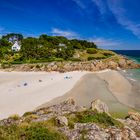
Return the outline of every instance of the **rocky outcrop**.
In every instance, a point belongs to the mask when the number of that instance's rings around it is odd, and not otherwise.
[[[97,124],[93,123],[76,123],[74,127],[74,129],[72,129],[72,130],[67,127],[59,128],[59,130],[60,132],[65,134],[68,138],[70,140],[79,140],[83,139],[90,140],[138,140],[134,131],[128,127],[124,127],[123,129],[119,129],[114,127],[106,128],[107,129],[99,127]]]
[[[109,139],[109,134],[105,132],[105,130],[101,128],[97,125],[92,123],[81,123],[83,124],[79,123],[77,123],[74,125],[74,129],[71,130],[67,127],[59,128],[59,130],[60,132],[65,134],[68,138],[70,140],[79,140],[83,139],[90,140],[105,140]]]
[[[119,119],[120,123],[121,121],[122,123],[130,128],[135,131],[138,136],[140,136],[140,114],[137,112],[129,112],[127,117],[125,118],[127,119]]]
[[[68,119],[64,116],[58,116],[56,119],[57,124],[63,126],[68,126]]]
[[[119,122],[117,120],[117,124],[121,122],[124,124],[120,126],[118,125],[111,125],[113,123],[112,120],[111,116],[109,116],[105,113],[108,113],[108,108],[106,104],[99,100],[94,100],[91,104],[92,109],[86,109],[83,113],[83,108],[76,105],[75,101],[71,98],[59,104],[44,108],[39,109],[32,112],[28,112],[26,113],[21,117],[10,117],[6,119],[0,121],[0,126],[19,125],[23,123],[38,122],[49,122],[48,124],[53,121],[53,126],[55,123],[55,129],[65,135],[68,140],[79,140],[83,139],[90,140],[137,140],[139,139],[140,125],[140,114],[138,113],[133,112],[129,112],[129,115],[125,118],[127,119],[119,119]],[[105,118],[101,117],[101,120],[93,116],[97,114],[95,113],[98,113],[98,115],[106,114]],[[103,127],[101,126],[104,126],[98,123],[102,122],[106,123],[107,120],[110,125],[108,125]],[[76,117],[80,117],[79,119],[83,119],[81,117],[83,117],[87,122],[79,122]],[[82,111],[84,116],[79,116]],[[71,120],[70,118],[75,118]],[[92,110],[96,109],[96,111]],[[90,117],[87,116],[90,115]],[[78,116],[75,115],[77,114]],[[93,117],[94,119],[91,118]],[[99,122],[96,121],[98,120]]]
[[[72,71],[97,71],[107,69],[111,69],[118,70],[118,68],[124,69],[139,68],[140,68],[140,64],[136,64],[136,63],[122,56],[116,56],[118,57],[114,57],[103,60],[94,60],[90,61],[72,62],[68,61],[62,62],[52,62],[48,63],[34,64],[29,64],[13,65],[9,68],[5,69],[5,71],[44,71],[48,72],[53,71],[65,72]]]
[[[91,102],[91,108],[92,110],[96,110],[100,113],[104,113],[102,112],[108,113],[108,106],[103,102],[98,99]]]
[[[140,114],[137,112],[128,112],[128,117],[126,118],[128,118],[135,121],[140,121]]]

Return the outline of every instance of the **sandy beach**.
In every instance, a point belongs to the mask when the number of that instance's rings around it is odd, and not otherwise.
[[[87,72],[78,72],[58,73],[54,72],[50,73],[36,72],[0,72],[0,119],[2,119],[8,117],[13,114],[17,114],[21,115],[28,111],[31,111],[42,104],[51,100],[56,97],[64,95],[64,94],[70,90],[83,75],[87,74]]]
[[[0,72],[0,119],[6,118],[13,114],[17,114],[22,115],[27,111],[31,111],[37,108],[44,107],[55,104],[59,103],[70,97],[75,99],[77,105],[83,106],[90,107],[90,103],[95,99],[99,99],[105,102],[109,107],[110,112],[128,112],[129,108],[134,108],[139,106],[138,101],[136,107],[135,103],[138,99],[139,95],[133,92],[133,88],[131,83],[123,76],[119,72],[111,70],[104,70],[106,71],[94,72],[95,73],[87,72],[82,72],[78,71],[65,73],[50,72],[52,73],[38,72]]]
[[[80,81],[77,82],[73,89],[72,89],[64,95],[60,97],[58,97],[46,103],[38,108],[43,107],[59,103],[66,99],[70,97],[75,99],[76,103],[81,106],[90,107],[91,100],[92,101],[96,99],[99,99],[103,101],[108,105],[110,113],[124,114],[127,115],[128,111],[135,109],[138,110],[140,109],[140,104],[138,101],[139,98],[140,100],[140,95],[138,90],[136,90],[136,88],[135,84],[133,84],[125,77],[119,72],[114,70],[106,70],[108,71],[104,71],[87,74],[82,77]]]

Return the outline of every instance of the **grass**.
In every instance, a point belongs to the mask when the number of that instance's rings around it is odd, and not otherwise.
[[[15,120],[15,121],[20,119],[20,116],[17,114],[13,114],[15,115],[12,115],[8,118]]]
[[[17,124],[8,126],[0,126],[0,140],[43,140],[66,140],[66,137],[62,134],[60,134],[57,130],[58,127],[62,127],[56,123],[56,119],[55,118],[51,118],[50,120],[39,122],[33,122],[30,120],[37,119],[38,117],[38,116],[34,114],[31,113],[33,112],[26,112],[28,113],[24,114],[25,119],[18,125]],[[105,113],[98,113],[97,110],[92,111],[94,110],[89,109],[81,112],[75,112],[71,114],[66,114],[65,116],[67,117],[68,121],[68,125],[70,129],[73,129],[75,123],[95,123],[101,127],[104,128],[106,128],[110,126],[115,126],[118,128],[123,128],[123,124],[113,118],[107,114]],[[82,139],[84,139],[84,137],[87,132],[86,130],[81,130]],[[14,115],[10,117],[15,120],[19,119],[19,116],[15,115]]]
[[[112,112],[110,113],[113,118],[125,119],[125,118],[128,114],[128,112],[126,111],[122,112]]]
[[[38,116],[34,114],[32,114],[27,116],[26,116],[24,120],[24,122],[28,122],[28,123],[32,121],[33,120],[38,119]]]
[[[112,117],[105,113],[98,113],[97,111],[87,110],[86,111],[80,112],[75,113],[75,117],[70,117],[68,116],[69,123],[69,127],[72,128],[74,127],[74,123],[96,123],[104,127],[113,126],[119,127],[120,128],[124,126],[118,121],[112,118]]]
[[[25,117],[33,114],[33,112],[25,112],[23,115],[23,117]]]
[[[89,49],[86,50],[88,51],[79,52],[80,56],[80,59],[83,60],[88,60],[88,61],[92,60],[96,60],[105,59],[111,57],[115,55],[115,53],[111,51],[98,49],[93,49],[89,48]]]
[[[65,136],[64,136],[55,130],[53,129],[47,128],[47,126],[45,124],[41,123],[33,123],[29,125],[24,125],[24,128],[23,126],[21,127],[17,125],[5,126],[0,126],[0,140],[22,140],[20,139],[27,140],[66,140]]]
[[[97,49],[93,48],[87,48],[87,53],[90,54],[95,54],[99,51]]]
[[[129,107],[125,107],[122,111],[116,112],[110,112],[110,113],[112,117],[117,119],[117,118],[121,119],[125,119],[128,115],[128,112],[136,112],[140,113],[140,110]]]

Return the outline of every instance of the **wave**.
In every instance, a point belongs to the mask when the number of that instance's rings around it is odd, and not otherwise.
[[[136,82],[137,80],[131,77],[128,77],[126,78],[132,81]]]

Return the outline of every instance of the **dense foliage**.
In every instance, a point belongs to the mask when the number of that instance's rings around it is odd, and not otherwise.
[[[16,34],[12,33],[4,36],[0,39],[0,59],[7,60],[8,60],[13,59],[10,61],[15,62],[30,62],[38,60],[38,63],[40,59],[40,61],[47,60],[59,60],[59,58],[61,58],[60,60],[67,60],[73,57],[74,53],[75,53],[75,49],[79,49],[83,50],[87,48],[97,48],[97,47],[94,43],[83,40],[79,40],[75,39],[74,40],[70,40],[64,37],[60,36],[55,36],[41,35],[40,37],[36,38],[31,37],[25,38],[20,34]],[[14,43],[16,41],[18,41],[20,45],[21,43],[21,48],[20,52],[15,52],[19,54],[18,55],[14,55],[16,54],[12,52],[11,47]]]
[[[93,42],[89,42],[85,40],[80,40],[74,39],[70,40],[62,36],[49,36],[44,34],[39,36],[38,38],[32,37],[28,37],[24,38],[23,35],[19,34],[12,33],[4,36],[0,39],[0,63],[14,63],[14,64],[39,62],[56,61],[70,60],[74,61],[78,61],[83,59],[87,60],[91,60],[90,58],[94,59],[93,55],[96,54],[95,59],[98,57],[98,51],[97,46]],[[11,49],[12,45],[16,42],[14,41],[18,41],[18,44],[22,46],[21,47],[20,51],[14,53]],[[107,53],[100,58],[103,58],[109,55]]]

